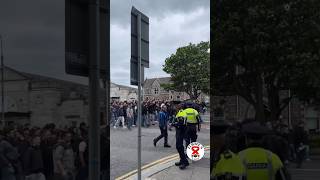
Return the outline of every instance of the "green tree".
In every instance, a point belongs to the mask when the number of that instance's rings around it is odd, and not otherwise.
[[[282,0],[284,1],[270,0],[261,1],[259,0],[241,0],[237,1],[229,0],[212,1],[211,29],[213,60],[212,66],[213,70],[213,89],[212,94],[238,95],[242,97],[254,107],[256,112],[256,118],[262,121],[269,119],[276,120],[288,104],[293,97],[308,102],[312,99],[317,101],[319,93],[320,45],[320,15],[319,11],[320,5],[320,1],[312,0]],[[280,97],[280,91],[291,89],[291,97],[285,98]]]
[[[209,93],[209,69],[210,71],[209,62],[210,57],[209,46],[210,46],[209,42],[201,42],[198,44],[193,44],[191,43],[187,46],[181,47],[177,49],[176,53],[171,55],[170,57],[166,58],[165,63],[163,66],[163,70],[167,73],[171,75],[171,83],[162,85],[166,90],[173,90],[178,91],[185,92],[189,95],[191,99],[197,99],[201,92]]]

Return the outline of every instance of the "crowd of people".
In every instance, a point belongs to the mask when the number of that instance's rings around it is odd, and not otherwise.
[[[53,123],[45,125],[44,127],[34,127],[29,124],[21,126],[16,125],[10,127],[6,127],[0,131],[0,179],[11,180],[84,180],[88,179],[88,125],[83,122],[77,127],[69,127],[59,128]],[[130,102],[124,101],[113,101],[111,104],[111,125],[115,128],[121,127],[130,129],[137,124],[137,101]],[[175,102],[165,101],[147,100],[142,103],[142,120],[141,124],[144,128],[155,124],[159,117],[160,109],[161,104],[168,107],[167,113],[172,121],[175,116],[176,112]],[[107,167],[108,169],[107,141],[106,126],[101,131],[101,141],[100,145],[101,149],[101,168],[102,176],[106,175]],[[198,105],[202,111],[203,106]],[[105,177],[101,179],[107,179],[110,177]]]
[[[278,122],[271,123],[270,121],[264,125],[268,132],[263,136],[261,143],[262,146],[278,155],[280,159],[283,163],[288,164],[292,162],[296,163],[298,168],[301,167],[303,161],[305,160],[310,161],[309,154],[309,136],[308,132],[304,128],[305,124],[301,121],[296,125],[292,128],[289,129],[287,125],[282,124]],[[226,135],[226,144],[228,148],[233,152],[239,152],[245,148],[245,138],[243,132],[242,134],[243,129],[241,123],[236,123],[227,130]]]
[[[219,120],[213,121],[213,125],[211,130],[214,134],[211,138],[214,149],[211,153],[211,179],[225,179],[228,177],[235,177],[232,179],[267,179],[286,180],[291,178],[288,168],[292,162],[292,164],[296,164],[296,168],[301,168],[302,162],[309,159],[309,137],[308,133],[305,129],[303,120],[294,125],[292,129],[289,129],[287,125],[279,123],[281,121],[265,122],[261,122],[255,119],[245,119],[241,121],[231,124],[223,120]]]
[[[49,124],[43,127],[43,128],[31,127],[27,124],[21,127],[7,128],[0,132],[0,179],[7,180],[84,180],[88,178],[88,127],[85,123],[81,123],[79,127],[58,128],[53,124]],[[102,176],[107,169],[107,148],[107,138],[105,129],[101,129],[101,168]],[[105,177],[104,179],[109,179]]]
[[[111,104],[111,110],[112,114],[111,121],[111,125],[115,128],[120,128],[118,127],[126,128],[130,130],[132,127],[137,126],[137,111],[138,113],[137,105],[137,101],[113,101]],[[167,111],[169,118],[169,122],[172,122],[177,112],[176,105],[180,103],[180,102],[149,99],[151,100],[146,100],[142,102],[142,109],[141,113],[142,117],[141,124],[142,127],[150,127],[150,125],[155,125],[155,123],[159,121],[159,113],[161,109],[161,105],[165,105],[167,107]],[[204,113],[206,111],[206,107],[204,103],[196,102],[196,109],[200,112]]]

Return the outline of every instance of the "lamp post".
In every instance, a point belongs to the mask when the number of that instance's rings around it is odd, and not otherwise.
[[[3,40],[1,35],[0,34],[1,46],[1,119],[2,127],[6,126],[5,125],[4,107],[4,64],[3,47]]]
[[[239,107],[239,96],[237,93],[236,98],[236,119],[238,122],[239,119],[239,115],[240,114],[239,110],[240,112]],[[237,77],[240,73],[239,72],[239,67],[240,66],[236,65],[236,75]]]

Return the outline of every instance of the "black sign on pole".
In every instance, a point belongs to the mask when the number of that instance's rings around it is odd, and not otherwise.
[[[130,73],[131,78],[130,79],[131,85],[138,85],[138,29],[137,24],[138,14],[141,14],[141,62],[142,66],[141,71],[142,69],[141,78],[143,84],[144,80],[144,70],[143,66],[149,68],[149,18],[145,15],[136,9],[136,8],[132,7],[131,14],[131,54],[130,65],[131,75]]]
[[[65,70],[67,74],[82,76],[89,77],[89,30],[90,25],[89,18],[89,0],[65,0]],[[110,8],[106,0],[100,0],[100,62],[100,77],[103,78],[106,76],[107,65],[110,60],[107,48],[109,48],[109,44],[110,40],[108,35],[110,27]]]
[[[131,80],[130,78],[131,85],[135,85],[138,86],[138,62],[134,61],[131,61],[130,64],[130,76]],[[143,86],[144,82],[144,69],[142,64],[141,69],[141,83]]]

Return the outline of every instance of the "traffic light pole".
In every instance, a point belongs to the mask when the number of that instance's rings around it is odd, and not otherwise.
[[[6,127],[5,126],[5,122],[4,109],[4,64],[3,47],[3,40],[1,35],[0,34],[1,46],[1,118],[2,128]]]
[[[141,63],[141,15],[139,12],[137,20],[137,27],[138,33],[137,31],[138,37],[137,35],[138,43],[138,180],[141,180],[141,120],[142,117],[141,113],[142,109],[141,102],[142,104],[141,95],[141,74],[142,70]]]
[[[87,179],[94,180],[100,180],[100,119],[100,105],[99,101],[100,89],[100,85],[99,80],[100,72],[100,36],[99,38],[100,32],[100,16],[99,9],[100,7],[99,0],[89,0],[89,15],[90,25],[89,29],[90,37],[89,44],[90,42],[89,69],[89,106],[90,110],[89,123],[89,178]]]

